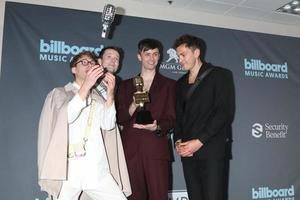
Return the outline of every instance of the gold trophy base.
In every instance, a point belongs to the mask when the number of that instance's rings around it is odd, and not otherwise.
[[[136,121],[137,124],[144,124],[142,125],[148,124],[152,124],[154,120],[153,119],[150,111],[145,110],[141,110],[137,112]]]

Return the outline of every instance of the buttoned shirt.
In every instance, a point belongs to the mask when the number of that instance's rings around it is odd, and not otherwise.
[[[92,121],[90,131],[85,147],[86,147],[86,156],[69,158],[68,175],[68,180],[74,187],[91,188],[99,182],[103,177],[109,173],[109,167],[104,146],[101,129],[107,130],[114,129],[116,122],[116,114],[115,105],[108,107],[106,106],[105,101],[95,101],[95,111],[91,112],[91,103],[93,98],[93,93],[90,94],[87,99],[83,100],[80,97],[78,92],[68,104],[68,117],[69,139],[69,144],[75,144],[83,141],[83,139],[86,135],[86,131],[87,123],[90,113],[92,113],[90,117]],[[79,85],[74,82],[73,85],[79,90]]]

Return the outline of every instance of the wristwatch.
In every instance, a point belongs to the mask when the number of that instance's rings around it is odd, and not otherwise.
[[[157,127],[155,131],[155,133],[157,136],[161,136],[161,128],[158,124]]]

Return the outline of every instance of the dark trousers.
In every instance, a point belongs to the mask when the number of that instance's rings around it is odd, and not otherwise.
[[[213,159],[205,160],[187,159],[183,159],[182,162],[184,174],[189,200],[224,200],[224,194],[226,187],[224,178],[226,177],[225,163],[226,163],[224,159]]]
[[[132,200],[168,200],[168,190],[169,168],[169,161],[167,160],[153,159],[145,158],[137,153],[133,159],[127,160],[127,163],[132,192],[132,195],[127,199]]]

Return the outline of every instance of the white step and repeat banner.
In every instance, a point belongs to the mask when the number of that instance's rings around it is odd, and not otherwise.
[[[101,39],[101,13],[74,10],[9,2],[6,2],[0,84],[0,179],[0,197],[4,200],[46,200],[46,194],[41,192],[37,184],[37,131],[40,112],[47,93],[54,87],[63,85],[72,79],[68,64],[72,56],[83,50],[89,49],[98,52],[106,45],[116,45],[122,47],[125,53],[122,67],[119,74],[124,80],[137,74],[140,68],[136,57],[138,40],[149,37],[161,40],[164,46],[164,58],[160,68],[161,73],[176,80],[184,73],[172,48],[173,40],[184,33],[194,34],[204,39],[207,45],[206,61],[233,70],[236,92],[236,110],[232,133],[232,157],[229,168],[228,200],[300,200],[300,95],[300,39],[296,38],[218,28],[135,17],[117,16],[110,39]],[[170,200],[187,200],[180,160],[174,153],[170,191]]]

